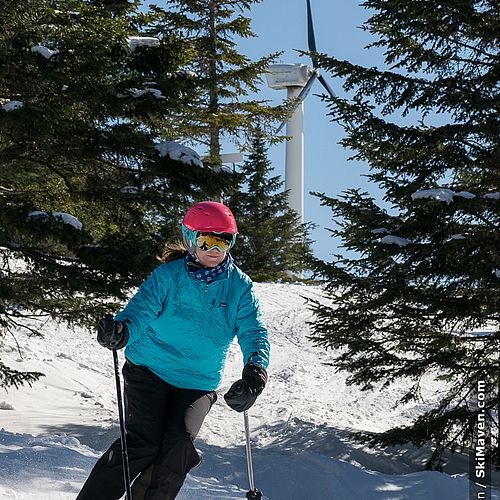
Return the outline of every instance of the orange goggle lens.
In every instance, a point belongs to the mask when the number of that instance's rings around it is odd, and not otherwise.
[[[229,250],[234,244],[236,235],[228,233],[199,233],[196,238],[196,246],[200,248],[201,250],[208,251],[216,247],[220,252],[224,252]]]

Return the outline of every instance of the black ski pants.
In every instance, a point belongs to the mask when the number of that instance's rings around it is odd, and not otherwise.
[[[130,475],[133,481],[132,493],[134,500],[170,500],[175,498],[181,487],[189,470],[200,463],[200,457],[192,443],[216,398],[216,392],[210,391],[177,388],[165,382],[146,368],[135,365],[127,360],[123,368],[125,408]],[[125,490],[120,439],[117,439],[97,462],[79,494],[76,500],[115,500],[121,498]]]

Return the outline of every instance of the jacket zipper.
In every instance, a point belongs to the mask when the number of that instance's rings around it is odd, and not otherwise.
[[[208,332],[203,332],[204,321],[205,319],[207,306],[208,298],[208,284],[205,284],[204,288],[204,292],[203,303],[202,312],[199,330],[199,335],[208,336]]]

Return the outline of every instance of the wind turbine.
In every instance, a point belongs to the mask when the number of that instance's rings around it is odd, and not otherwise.
[[[311,53],[312,67],[304,64],[279,64],[271,65],[266,76],[269,87],[280,90],[287,89],[287,99],[297,101],[288,120],[280,125],[275,133],[279,133],[286,123],[286,134],[289,138],[286,144],[285,175],[285,188],[288,192],[289,206],[297,212],[301,222],[304,222],[304,134],[303,129],[304,107],[304,101],[317,78],[331,97],[335,97],[334,92],[317,68],[316,45],[310,0],[306,0],[307,10],[308,48]]]

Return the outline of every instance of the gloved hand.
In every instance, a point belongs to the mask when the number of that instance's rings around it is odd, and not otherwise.
[[[261,394],[268,379],[266,370],[261,366],[249,361],[244,367],[241,379],[235,382],[224,396],[226,403],[234,410],[238,412],[242,412],[247,410],[255,403],[257,396]]]
[[[97,323],[97,339],[100,345],[109,349],[120,349],[126,346],[129,336],[128,329],[126,323],[114,320],[112,315],[108,314]]]

